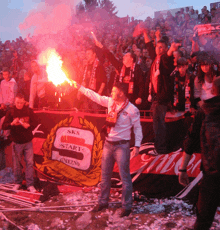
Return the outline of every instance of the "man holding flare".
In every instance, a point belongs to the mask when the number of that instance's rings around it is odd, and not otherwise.
[[[140,123],[140,114],[138,109],[128,100],[127,95],[128,90],[127,88],[127,84],[118,82],[112,87],[111,97],[101,96],[97,93],[80,85],[76,82],[73,82],[74,87],[76,88],[87,97],[101,105],[108,108],[108,114],[106,119],[106,123],[103,129],[105,131],[106,137],[103,149],[101,168],[102,172],[101,181],[101,190],[98,201],[98,205],[94,209],[94,211],[99,211],[108,208],[108,204],[111,184],[111,177],[115,161],[117,162],[120,177],[122,181],[122,207],[120,217],[127,216],[131,213],[132,201],[132,183],[130,173],[130,150],[131,128],[133,127],[135,138],[135,146],[132,153],[137,156],[139,152],[139,148],[143,137],[141,124]]]

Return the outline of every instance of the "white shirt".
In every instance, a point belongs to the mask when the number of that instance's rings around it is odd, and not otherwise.
[[[212,82],[210,83],[205,80],[202,86],[201,96],[201,100],[206,100],[212,98],[214,96],[211,91],[212,91],[212,87],[213,83]]]
[[[40,75],[34,74],[31,80],[30,92],[29,107],[32,108],[33,108],[34,105],[34,101],[35,99],[37,95],[39,99],[45,97],[46,93],[46,89],[45,86],[46,82],[48,82],[46,71],[44,71],[41,67],[40,71],[41,71]]]
[[[12,78],[8,81],[4,80],[2,80],[1,84],[0,99],[0,103],[4,103],[6,105],[13,105],[15,100],[15,97],[17,93],[17,84],[14,78]]]
[[[133,126],[135,138],[135,146],[140,147],[143,136],[142,131],[142,127],[140,123],[140,113],[137,107],[136,107],[131,103],[129,102],[128,104],[123,110],[120,114],[116,122],[115,126],[111,128],[107,138],[106,136],[106,140],[111,141],[130,140],[131,138],[131,129]],[[103,106],[108,108],[108,112],[109,112],[114,102],[114,101],[111,97],[101,96],[93,91],[82,86],[81,86],[79,90],[80,91],[86,96],[97,103]],[[120,106],[117,105],[116,110],[118,110]]]

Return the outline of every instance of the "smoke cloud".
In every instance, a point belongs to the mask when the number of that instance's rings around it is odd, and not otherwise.
[[[27,17],[24,22],[19,25],[19,29],[21,30],[22,34],[27,34],[31,33],[33,36],[38,35],[51,34],[56,33],[64,29],[70,25],[72,16],[72,11],[70,5],[63,4],[59,5],[55,5],[55,7],[48,5],[44,3],[40,3],[37,8],[37,9],[32,10]]]
[[[43,51],[49,47],[57,49],[58,43],[63,42],[65,35],[69,37],[69,33],[68,29],[71,25],[73,21],[75,13],[75,9],[76,5],[81,1],[79,0],[47,0],[38,4],[36,8],[31,10],[28,15],[22,23],[20,23],[19,28],[24,38],[25,37],[38,48],[39,51]],[[55,36],[60,38],[58,42],[58,40]]]

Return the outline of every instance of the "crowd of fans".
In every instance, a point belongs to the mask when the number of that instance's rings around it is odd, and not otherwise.
[[[2,75],[0,87],[0,117],[6,116],[3,129],[14,128],[23,126],[24,130],[31,126],[17,117],[13,120],[14,113],[10,114],[12,106],[19,114],[24,107],[26,117],[30,116],[30,108],[54,107],[63,109],[76,107],[85,110],[101,110],[92,100],[84,98],[82,92],[92,94],[89,98],[98,98],[97,102],[107,100],[99,95],[110,95],[113,85],[123,83],[123,100],[127,102],[116,112],[116,103],[111,106],[107,117],[110,121],[115,120],[113,126],[106,126],[106,136],[116,123],[120,112],[125,109],[129,101],[136,105],[139,109],[151,109],[153,120],[153,128],[155,136],[154,143],[155,148],[147,153],[154,155],[180,151],[169,144],[165,121],[166,114],[170,110],[172,114],[185,114],[185,129],[182,136],[183,140],[191,122],[190,118],[202,104],[207,107],[207,116],[205,120],[206,128],[202,127],[191,133],[191,143],[195,143],[194,137],[201,133],[203,152],[203,161],[206,189],[203,188],[200,194],[198,209],[199,213],[195,229],[209,229],[213,220],[219,199],[213,195],[219,194],[219,167],[219,149],[215,147],[219,145],[219,110],[220,80],[219,75],[220,47],[219,26],[215,26],[220,22],[220,8],[212,7],[210,13],[204,5],[200,14],[195,10],[188,7],[180,9],[174,16],[168,11],[165,17],[162,13],[156,18],[147,17],[145,21],[141,21],[125,18],[121,19],[116,17],[103,20],[102,14],[98,13],[91,17],[85,14],[80,23],[76,24],[56,34],[30,36],[23,40],[21,37],[12,42],[8,41],[0,44],[0,67]],[[65,71],[69,77],[90,90],[80,87],[78,92],[71,89],[70,85],[66,84],[54,88],[48,81],[46,71],[36,59],[48,47],[55,48],[62,58]],[[186,155],[179,171],[181,184],[187,185],[186,169],[190,156]],[[33,138],[31,130],[22,136],[18,128],[17,138],[22,140],[22,144],[31,145],[29,148],[32,152],[32,144],[28,137]],[[4,151],[4,136],[0,140],[0,169],[5,168]],[[32,173],[26,173],[27,186],[29,191],[36,192],[33,184]],[[123,121],[130,111],[124,111],[120,122],[124,122],[122,126],[117,126],[121,133],[127,123]],[[106,140],[113,145],[121,145],[128,142],[127,132],[125,139],[118,141]],[[20,178],[17,178],[15,190],[20,188]],[[203,27],[203,37],[195,28]],[[23,138],[26,134],[28,138],[27,142],[23,143]],[[195,148],[188,142],[192,154]],[[20,171],[19,161],[14,169]],[[130,214],[131,210],[129,205],[126,215]],[[212,23],[208,31],[205,25]],[[107,206],[98,207],[98,212]],[[23,151],[18,144],[19,154]],[[138,155],[140,145],[136,146]],[[205,219],[207,227],[203,228]],[[138,109],[135,116],[139,117]],[[91,89],[99,94],[92,93]],[[24,106],[25,101],[29,106]]]
[[[69,73],[68,77],[79,81],[83,76],[87,63],[86,52],[88,48],[95,44],[91,34],[92,30],[100,42],[121,62],[125,53],[130,52],[135,56],[136,63],[139,64],[144,74],[144,79],[146,86],[145,98],[142,98],[145,102],[148,95],[148,84],[149,73],[152,62],[149,52],[146,48],[144,34],[138,34],[133,36],[138,26],[146,29],[154,45],[161,39],[165,40],[169,47],[173,42],[177,42],[181,44],[176,52],[174,52],[174,62],[177,67],[177,59],[181,57],[186,58],[188,65],[188,70],[193,72],[195,79],[198,63],[198,57],[200,53],[206,51],[206,47],[200,40],[199,47],[195,48],[194,44],[196,40],[193,28],[197,25],[220,22],[220,9],[214,6],[209,12],[205,5],[199,14],[198,10],[188,7],[180,9],[173,17],[169,10],[165,16],[161,14],[156,18],[147,17],[145,21],[141,21],[126,18],[120,19],[118,18],[106,20],[101,20],[102,16],[97,13],[93,19],[86,16],[81,19],[81,24],[75,24],[66,30],[54,35],[48,35],[28,37],[26,39],[18,38],[14,41],[0,42],[0,69],[3,70],[6,66],[10,71],[10,77],[16,81],[17,85],[17,92],[25,93],[25,99],[29,101],[31,79],[34,74],[33,69],[31,69],[31,61],[36,60],[46,43],[53,41],[59,54],[61,55],[64,67]],[[114,81],[115,69],[107,58],[103,58],[101,61],[106,73],[105,89],[102,94],[110,94],[112,85]],[[218,33],[216,33],[211,45],[212,49],[216,51],[220,51]],[[213,68],[218,69],[218,64],[209,53],[204,53],[213,60]],[[68,107],[72,107],[77,106],[77,103],[71,101]],[[218,52],[215,56],[218,60]]]

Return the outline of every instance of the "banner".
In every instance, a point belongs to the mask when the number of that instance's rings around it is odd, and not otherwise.
[[[57,180],[63,183],[68,183],[80,186],[94,186],[100,181],[101,169],[101,159],[103,144],[103,139],[100,133],[101,128],[98,123],[94,123],[89,119],[85,118],[84,114],[53,112],[47,111],[49,112],[36,112],[37,118],[39,124],[35,133],[33,141],[34,147],[34,152],[36,156],[35,165],[37,169],[48,176]]]
[[[34,131],[34,137],[33,142],[35,158],[35,167],[41,174],[52,180],[62,183],[80,186],[95,186],[100,182],[101,176],[101,159],[105,135],[101,133],[101,129],[105,122],[105,114],[95,114],[59,111],[37,111],[35,113],[37,118],[38,124]],[[179,151],[175,152],[178,147],[182,145],[182,138],[184,135],[184,119],[171,119],[167,118],[166,122],[168,130],[169,144],[171,151],[169,154],[157,155],[149,155],[149,151],[154,149],[153,139],[154,139],[152,119],[141,119],[143,134],[143,140],[140,149],[140,154],[136,157],[131,155],[130,163],[130,167],[134,188],[146,193],[146,185],[149,192],[149,187],[161,180],[160,185],[169,178],[170,184],[178,188],[178,193],[181,189],[177,180],[178,171],[183,153]],[[199,175],[201,159],[200,154],[194,154],[189,162],[188,171],[189,176],[193,178]],[[118,168],[116,163],[113,172],[112,185],[120,188],[121,184]],[[134,144],[134,134],[132,134],[130,145],[132,151]],[[170,187],[166,188],[163,185],[163,195],[166,190],[170,190]],[[153,184],[152,178],[157,178]],[[169,195],[176,191],[174,188]],[[155,193],[158,194],[158,187]],[[158,186],[153,186],[154,190]]]
[[[213,23],[211,24],[204,24],[196,25],[194,28],[194,35],[198,34],[198,36],[205,35],[210,35],[214,33],[217,34],[219,34],[220,30],[220,24],[218,23]]]
[[[215,8],[220,8],[220,2],[213,2],[215,3],[210,3],[210,9]]]
[[[196,41],[199,46],[200,51],[204,51],[206,52],[213,58],[217,61],[219,62],[220,60],[220,40],[219,36],[220,30],[220,24],[218,23],[213,23],[211,24],[204,24],[196,25],[194,28],[194,33],[193,37],[194,41]]]

